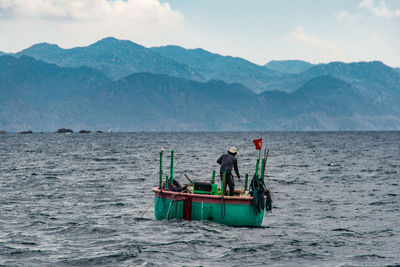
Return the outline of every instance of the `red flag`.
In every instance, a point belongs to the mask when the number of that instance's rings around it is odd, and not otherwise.
[[[253,140],[253,142],[255,146],[256,150],[261,150],[262,146],[262,138],[258,139]]]

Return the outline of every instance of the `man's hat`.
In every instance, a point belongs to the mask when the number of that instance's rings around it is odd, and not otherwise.
[[[239,154],[236,148],[237,147],[231,147],[229,150],[229,152],[235,154]]]

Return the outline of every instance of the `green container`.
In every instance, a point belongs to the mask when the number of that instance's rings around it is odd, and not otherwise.
[[[212,185],[211,183],[203,182],[194,182],[193,193],[196,194],[212,194]]]
[[[185,199],[189,198],[191,199],[190,206],[191,213],[190,220],[207,220],[231,226],[261,226],[264,215],[264,211],[258,212],[256,210],[251,204],[251,198],[229,197],[225,197],[210,195],[199,195],[183,193],[181,194],[176,194],[176,192],[164,192],[160,194],[160,190],[158,188],[154,188],[155,197],[154,210],[156,219],[159,220],[184,219],[184,211]]]

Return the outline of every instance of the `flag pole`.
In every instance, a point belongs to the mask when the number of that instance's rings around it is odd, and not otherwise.
[[[261,150],[260,148],[259,150],[259,157],[258,164],[261,160]],[[262,137],[261,139],[261,147],[262,149]],[[258,170],[257,173],[257,177],[259,178],[258,174]]]
[[[164,152],[163,148],[161,148],[160,153],[160,163],[159,178],[159,188],[161,191],[162,187],[162,181],[163,177],[162,179],[163,173],[163,161],[162,163],[163,156],[163,152]]]
[[[261,160],[261,154],[262,142],[262,138],[258,139],[253,140],[254,145],[256,146],[256,150],[259,150],[259,158],[257,159],[256,168],[255,174],[257,178],[259,178],[258,173],[258,167]]]

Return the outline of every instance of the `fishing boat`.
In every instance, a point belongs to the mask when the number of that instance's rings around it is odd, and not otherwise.
[[[245,175],[245,184],[243,190],[235,190],[234,196],[227,196],[223,189],[226,181],[224,172],[220,189],[215,182],[215,169],[212,173],[211,182],[199,182],[193,181],[185,175],[190,182],[190,184],[185,185],[181,191],[177,192],[174,187],[173,172],[174,151],[171,151],[171,160],[170,175],[165,177],[165,182],[163,182],[163,171],[162,167],[163,153],[163,149],[160,152],[160,167],[159,186],[152,189],[155,195],[154,210],[156,220],[169,220],[173,219],[196,220],[207,220],[231,226],[261,226],[263,221],[265,206],[267,211],[271,211],[272,205],[272,201],[269,191],[265,189],[264,179],[265,165],[268,154],[264,153],[264,157],[261,162],[261,172],[259,176],[258,172],[260,159],[257,159],[255,175],[252,182],[256,181],[263,187],[256,188],[252,183],[252,188],[248,188],[248,174]]]
[[[157,220],[169,219],[202,220],[207,220],[231,226],[260,226],[262,223],[264,214],[264,210],[257,212],[252,203],[253,197],[247,196],[229,196],[207,195],[191,193],[186,193],[167,191],[155,187],[153,190],[155,194],[155,216]]]

